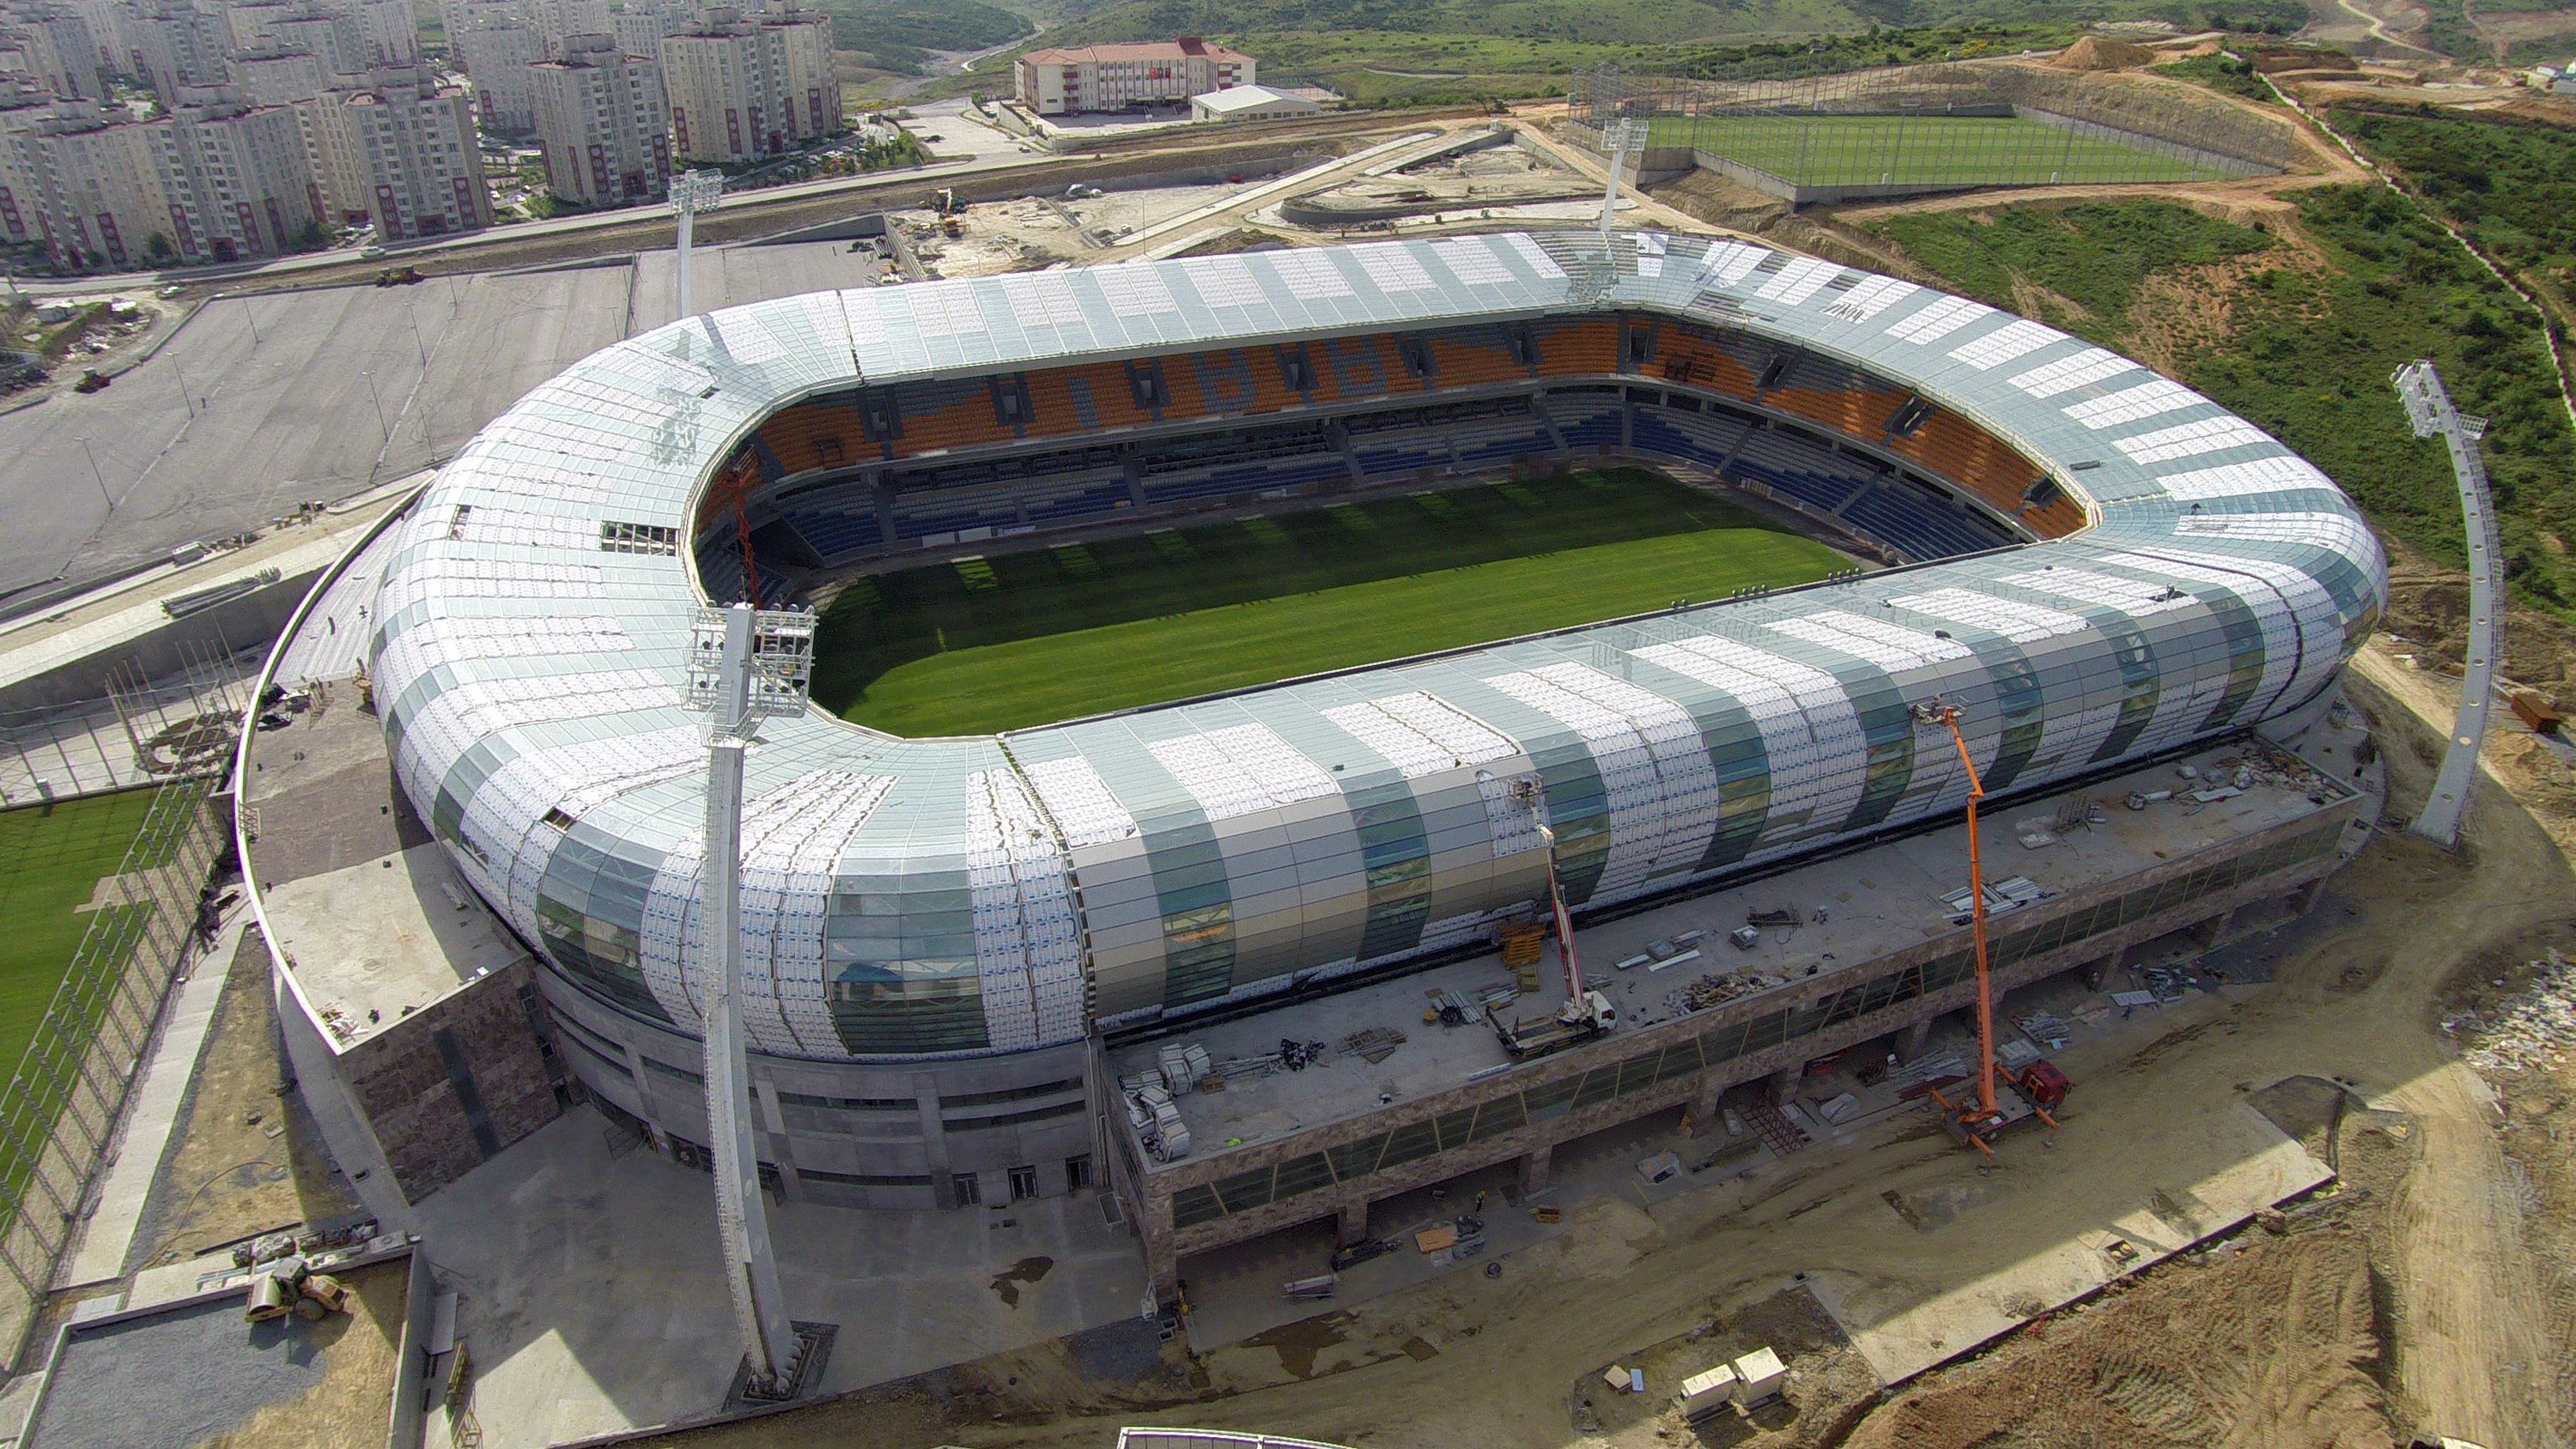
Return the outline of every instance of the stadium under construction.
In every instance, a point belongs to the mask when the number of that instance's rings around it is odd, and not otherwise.
[[[773,607],[879,567],[1233,510],[1466,483],[1575,458],[1638,459],[1796,522],[1856,561],[1828,581],[989,737],[895,738],[811,710],[764,724],[744,784],[740,978],[761,1180],[783,1197],[856,1207],[943,1208],[1092,1189],[1115,1194],[1166,1292],[1190,1255],[1323,1218],[1361,1238],[1372,1200],[1512,1161],[1534,1185],[1566,1142],[1679,1106],[1708,1123],[1724,1092],[1868,1042],[1904,1049],[1970,995],[1960,759],[1921,707],[1951,706],[1996,811],[1987,850],[2050,820],[1993,935],[1999,985],[2114,963],[2180,932],[2204,943],[2310,889],[2367,838],[2375,777],[2334,686],[2385,600],[2385,559],[2334,483],[2247,422],[2140,365],[2037,323],[1928,288],[1734,240],[1569,231],[1260,253],[809,295],[690,318],[594,354],[499,418],[315,590],[280,651],[358,629],[372,710],[313,710],[247,743],[242,840],[304,1094],[356,1191],[387,1222],[585,1097],[665,1153],[704,1161],[706,727],[685,701],[699,610],[752,593]],[[1616,1025],[1543,1054],[1514,1052],[1505,1032],[1425,1023],[1513,988],[1504,1018],[1556,1011],[1560,985],[1496,960],[1544,914],[1553,880],[1619,1009]],[[1325,1070],[1237,1072],[1220,1091],[1166,1095],[1164,1065],[1272,1057],[1317,1042]],[[1377,1027],[1409,1034],[1392,1057],[1343,1049]]]

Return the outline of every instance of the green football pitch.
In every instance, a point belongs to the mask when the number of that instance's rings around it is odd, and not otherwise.
[[[905,736],[989,733],[1421,654],[1724,596],[1744,586],[1807,582],[1846,565],[1831,549],[1646,469],[1620,469],[1454,489],[977,558],[858,579],[830,604],[817,643],[814,697],[851,721]]]
[[[2017,117],[1764,115],[1711,117],[1661,117],[1652,122],[1650,145],[1692,146],[1804,186],[1970,186],[2181,182],[2218,179],[2227,174],[2199,163]]]
[[[0,936],[0,1071],[14,1066],[29,1043],[94,916],[80,909],[92,899],[97,882],[117,871],[140,830],[156,792],[144,789],[0,811],[0,918],[8,927]]]

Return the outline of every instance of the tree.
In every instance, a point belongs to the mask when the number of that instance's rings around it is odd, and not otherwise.
[[[169,262],[175,254],[170,239],[163,233],[154,230],[147,238],[145,249],[147,258],[157,264]]]

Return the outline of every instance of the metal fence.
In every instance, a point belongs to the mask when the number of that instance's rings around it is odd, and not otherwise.
[[[233,655],[220,644],[196,651],[178,677],[147,683],[130,666],[112,673],[96,698],[80,703],[0,714],[0,808],[129,790],[196,773],[228,754],[240,721],[246,686],[256,674],[267,645]]]
[[[221,774],[206,771],[159,786],[116,874],[103,881],[97,910],[0,1101],[0,1351],[0,1366],[16,1360],[89,1205],[94,1180],[170,987],[193,948],[211,938],[205,891],[229,837],[210,800]]]
[[[1599,125],[1616,116],[1650,120],[1649,147],[1689,148],[1701,161],[1766,191],[1799,202],[1977,186],[2191,181],[2278,171],[2287,167],[2298,145],[2293,129],[2177,85],[2137,84],[2019,64],[1963,61],[1780,79],[1726,80],[1626,75],[1610,67],[1577,78],[1568,96],[1579,131],[1596,140]]]

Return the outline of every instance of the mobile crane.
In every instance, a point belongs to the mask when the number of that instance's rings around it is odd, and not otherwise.
[[[1949,731],[1969,785],[1965,804],[1973,949],[1977,993],[1978,1053],[1975,1099],[1953,1102],[1936,1088],[1927,1090],[1946,1128],[1962,1143],[1993,1158],[1992,1140],[2013,1124],[2034,1119],[2054,1130],[2057,1124],[2050,1110],[2061,1105],[2071,1085],[2061,1071],[2045,1059],[2034,1061],[2006,1079],[2012,1095],[1997,1096],[1986,904],[1978,834],[1978,807],[1986,792],[1966,746],[1957,708],[1937,698],[1910,709],[1916,725]]]
[[[1547,853],[1547,882],[1550,908],[1567,988],[1567,1000],[1554,1014],[1531,1018],[1507,1018],[1492,1009],[1486,1014],[1507,1052],[1516,1059],[1534,1058],[1598,1037],[1617,1028],[1617,1010],[1602,991],[1586,989],[1578,960],[1568,908],[1564,900],[1554,852],[1555,835],[1544,814],[1542,789],[1535,777],[1512,781],[1510,795],[1528,808]]]

